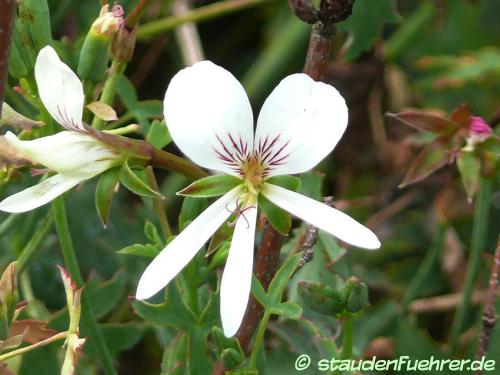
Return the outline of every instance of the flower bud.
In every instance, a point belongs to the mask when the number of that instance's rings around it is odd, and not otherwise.
[[[306,304],[313,310],[321,314],[332,316],[342,312],[344,308],[344,305],[339,292],[324,284],[318,282],[304,281],[300,281],[298,284],[298,292]]]
[[[97,82],[103,80],[109,63],[109,46],[113,37],[120,28],[123,28],[124,22],[123,13],[123,9],[117,5],[113,6],[112,11],[109,11],[109,5],[102,6],[102,8],[99,16],[92,25],[86,37],[81,50],[78,68],[78,74],[82,79]]]
[[[361,282],[357,277],[353,276],[348,279],[346,284],[342,292],[343,302],[344,300],[346,310],[352,313],[355,313],[359,311],[363,308],[368,305],[368,289],[365,283]]]
[[[491,128],[482,117],[473,116],[471,117],[470,128],[470,134],[473,136],[488,136],[492,134],[492,130]]]

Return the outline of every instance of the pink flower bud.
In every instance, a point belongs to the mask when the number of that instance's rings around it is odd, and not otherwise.
[[[470,134],[473,136],[487,136],[491,134],[492,130],[490,126],[488,125],[484,119],[480,117],[473,116],[471,117],[470,128]]]

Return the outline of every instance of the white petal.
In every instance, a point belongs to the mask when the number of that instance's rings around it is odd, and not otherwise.
[[[77,177],[88,178],[98,174],[114,165],[118,162],[118,156],[102,143],[94,139],[92,136],[82,133],[64,131],[54,135],[40,138],[34,140],[26,141],[19,140],[13,133],[9,132],[4,136],[9,144],[32,161],[58,172]]]
[[[251,152],[253,145],[253,114],[246,94],[242,86],[230,72],[208,61],[202,61],[180,71],[173,77],[165,94],[164,111],[167,126],[174,141],[184,154],[201,166],[207,168],[234,174],[242,154],[247,154]]]
[[[42,102],[52,117],[58,121],[63,126],[69,130],[84,130],[82,121],[82,117],[84,102],[84,94],[81,82],[74,72],[64,63],[60,60],[54,49],[49,45],[40,50],[36,60],[35,69],[35,78],[37,83],[39,95]]]
[[[0,211],[15,213],[19,213],[29,211],[44,205],[73,187],[83,180],[80,178],[74,177],[61,174],[57,174],[35,185],[9,197],[0,202]]]
[[[137,299],[146,299],[154,295],[173,279],[188,263],[195,255],[212,234],[218,229],[231,214],[230,210],[234,210],[234,204],[240,192],[240,187],[236,187],[217,200],[202,213],[192,222],[173,240],[162,251],[150,264],[144,272],[138,284],[136,295]]]
[[[333,86],[320,82],[316,82],[305,74],[295,74],[284,78],[266,100],[259,115],[256,131],[254,148],[261,156],[265,157],[271,169],[269,176],[275,175],[301,173],[311,169],[332,151],[340,139],[346,128],[348,120],[348,109],[342,96]]]
[[[303,195],[288,190],[271,184],[265,184],[264,188],[262,192],[268,199],[285,210],[311,224],[319,228],[328,232],[343,241],[355,246],[368,249],[376,249],[380,247],[380,242],[373,232],[344,213]]]
[[[245,210],[238,220],[236,224],[228,256],[221,283],[220,294],[220,312],[224,333],[228,337],[232,336],[236,333],[240,326],[247,306],[251,287],[254,247],[254,242],[257,212],[257,208],[253,207]]]

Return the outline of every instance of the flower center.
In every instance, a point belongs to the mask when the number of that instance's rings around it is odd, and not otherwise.
[[[244,178],[244,184],[250,193],[255,195],[259,193],[262,187],[264,181],[264,177],[265,167],[260,160],[253,155],[246,160],[242,163],[241,168]]]

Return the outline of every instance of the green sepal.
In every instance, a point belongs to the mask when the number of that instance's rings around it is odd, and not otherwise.
[[[242,184],[242,180],[236,177],[228,175],[216,175],[212,176],[206,177],[196,181],[177,193],[177,195],[196,197],[213,197],[222,195],[239,185]]]
[[[116,167],[108,170],[101,174],[96,188],[95,195],[95,203],[98,215],[104,227],[106,227],[108,222],[112,203],[112,199],[114,195],[120,179],[120,168]]]
[[[258,198],[259,207],[260,207],[267,217],[272,226],[280,233],[286,236],[290,230],[291,226],[291,218],[289,214],[284,210],[279,207],[270,201],[265,197],[261,193]]]
[[[301,180],[300,179],[300,178],[288,175],[282,175],[280,176],[275,176],[268,179],[265,181],[268,183],[279,186],[292,191],[296,191],[299,189]]]
[[[205,256],[207,257],[219,249],[222,244],[227,241],[231,240],[234,230],[234,225],[222,224],[218,229],[212,236],[207,250]],[[231,218],[230,221],[231,223]]]
[[[150,127],[146,137],[147,142],[148,142],[158,149],[162,149],[170,143],[171,143],[172,139],[169,132],[167,127],[164,121],[153,120]]]
[[[347,281],[341,292],[341,297],[345,306],[346,310],[351,313],[355,313],[359,311],[365,307],[369,304],[368,299],[368,289],[365,283],[361,282],[357,277],[351,276]]]
[[[457,158],[457,167],[460,173],[461,179],[468,198],[471,201],[479,187],[480,174],[481,166],[480,162],[477,156],[473,152],[463,151]]]
[[[128,189],[134,193],[143,196],[152,198],[157,197],[164,198],[164,196],[150,187],[140,178],[134,173],[128,164],[128,162],[125,162],[120,169],[120,182]]]
[[[91,29],[88,33],[84,41],[80,54],[77,72],[79,76],[82,80],[88,80],[94,82],[98,82],[104,79],[109,62],[109,46],[111,39],[103,35],[97,33]]]
[[[232,348],[227,348],[222,351],[221,356],[221,360],[223,365],[226,370],[230,370],[236,367],[240,364],[245,360],[245,356],[243,354]]]

